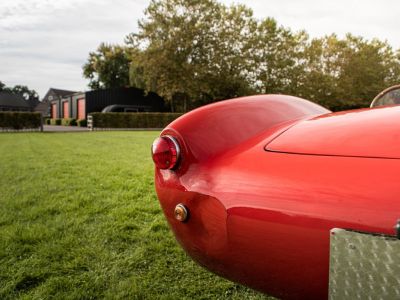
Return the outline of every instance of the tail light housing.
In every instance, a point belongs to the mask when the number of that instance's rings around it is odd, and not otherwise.
[[[157,168],[162,169],[172,169],[176,167],[179,161],[180,157],[180,149],[179,144],[175,138],[169,135],[165,135],[158,138],[153,142],[152,147],[152,158]]]

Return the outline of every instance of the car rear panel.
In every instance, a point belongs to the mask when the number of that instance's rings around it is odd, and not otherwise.
[[[400,158],[400,106],[396,107],[385,107],[372,109],[348,111],[323,115],[300,122],[285,132],[266,146],[266,150],[277,152],[320,155],[350,156],[359,157],[394,158]]]
[[[158,195],[166,216],[179,242],[194,259],[216,273],[278,297],[292,299],[300,298],[319,299],[327,298],[329,266],[329,233],[332,228],[341,228],[394,235],[394,226],[399,218],[400,202],[392,199],[398,199],[399,192],[398,175],[400,168],[400,160],[318,156],[265,152],[264,143],[260,142],[244,150],[227,154],[209,162],[189,166],[184,174],[179,176],[170,171],[156,171]],[[182,203],[190,210],[190,219],[184,223],[174,220],[173,211],[177,203]],[[376,173],[377,168],[382,172]]]

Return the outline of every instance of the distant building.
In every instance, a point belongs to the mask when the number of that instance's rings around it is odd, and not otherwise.
[[[94,112],[101,112],[106,107],[112,105],[129,105],[130,111],[145,112],[161,112],[165,111],[164,101],[161,97],[154,93],[149,93],[145,94],[144,90],[131,87],[129,88],[103,89],[86,92],[79,92],[65,96],[61,98],[50,100],[50,104],[51,118],[55,119],[60,118],[65,118],[86,119],[88,114]]]
[[[24,99],[21,95],[17,95],[12,93],[6,92],[0,92],[0,111],[28,111],[28,112],[33,110],[30,103]]]
[[[51,117],[51,109],[50,105],[51,101],[58,100],[58,101],[67,96],[77,93],[76,91],[64,90],[60,89],[50,88],[42,100],[42,101],[37,104],[34,109],[35,112],[39,112],[45,117]]]

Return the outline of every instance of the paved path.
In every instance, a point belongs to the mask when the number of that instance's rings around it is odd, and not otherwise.
[[[66,126],[56,125],[58,126],[52,125],[44,125],[43,127],[43,131],[46,132],[90,132],[87,127],[70,126]],[[160,131],[164,128],[108,128],[106,129],[95,129],[95,131]]]
[[[70,126],[60,126],[48,125],[44,125],[43,127],[43,131],[46,132],[89,132],[89,131],[86,127]]]

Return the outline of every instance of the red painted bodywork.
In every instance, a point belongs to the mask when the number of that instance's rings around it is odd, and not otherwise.
[[[394,227],[400,216],[400,185],[399,181],[400,165],[400,135],[399,131],[400,107],[391,107],[334,113],[308,101],[288,96],[268,95],[249,97],[221,102],[190,112],[169,125],[161,134],[175,136],[181,147],[182,156],[179,167],[174,170],[155,170],[155,183],[158,196],[166,217],[178,241],[194,260],[219,275],[283,299],[326,299],[328,295],[329,251],[329,231],[333,228],[342,228],[382,234],[395,235]],[[190,217],[185,224],[174,219],[174,207],[181,202],[189,209]]]

